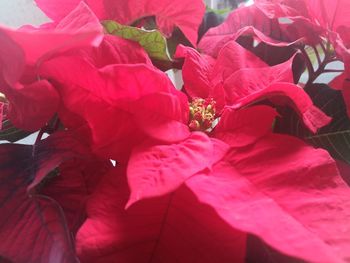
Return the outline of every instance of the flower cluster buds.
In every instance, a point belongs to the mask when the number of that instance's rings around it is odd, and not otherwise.
[[[190,104],[189,105],[190,113],[190,117],[189,126],[192,131],[205,131],[211,128],[214,121],[216,117],[215,116],[215,106],[216,102],[211,98],[204,99],[200,98],[194,98]]]

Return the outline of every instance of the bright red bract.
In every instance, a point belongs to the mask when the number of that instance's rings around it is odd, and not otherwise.
[[[243,6],[229,14],[223,23],[211,29],[209,12],[203,21],[205,6],[201,0],[129,0],[80,1],[36,0],[37,4],[53,21],[37,28],[28,25],[16,30],[0,26],[0,139],[16,141],[35,131],[39,131],[34,145],[0,144],[0,261],[25,263],[97,262],[184,262],[248,262],[258,249],[249,243],[251,234],[260,239],[267,257],[256,255],[263,263],[301,261],[321,263],[346,262],[350,260],[350,212],[349,165],[334,158],[350,163],[349,144],[350,121],[346,115],[346,104],[350,105],[349,78],[349,39],[348,14],[350,4],[345,1],[311,0],[256,0],[252,6]],[[338,77],[325,84],[315,84],[323,73],[338,72],[329,68],[329,62],[344,61],[345,68]],[[166,54],[164,60],[151,57],[147,45]],[[110,20],[115,29],[111,35],[104,20]],[[316,93],[321,89],[331,91],[329,97]],[[199,25],[206,33],[198,40]],[[284,260],[274,260],[275,253]],[[332,85],[340,91],[328,89]]]

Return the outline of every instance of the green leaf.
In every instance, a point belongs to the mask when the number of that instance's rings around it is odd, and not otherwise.
[[[24,138],[33,133],[34,132],[30,132],[19,129],[14,126],[13,125],[8,119],[4,119],[2,123],[2,128],[0,131],[0,140],[5,140],[11,142],[15,142]]]
[[[332,122],[328,125],[320,129],[316,134],[312,134],[302,123],[302,122],[298,116],[293,110],[284,108],[280,113],[282,117],[278,119],[275,131],[293,135],[303,139],[318,148],[324,148],[335,158],[350,163],[350,121],[347,115],[347,110],[341,92],[331,89],[327,84],[314,84],[304,88],[314,102],[314,104],[329,116],[332,117]]]
[[[123,38],[137,42],[142,46],[151,58],[158,60],[163,60],[170,61],[171,59],[168,52],[166,38],[157,30],[147,30],[130,26],[120,24],[114,21],[109,20],[102,22],[106,31],[110,34],[122,37]]]
[[[206,7],[206,12],[212,12],[218,15],[220,15],[227,16],[232,10],[232,9],[228,7],[223,9],[214,9],[207,6]]]

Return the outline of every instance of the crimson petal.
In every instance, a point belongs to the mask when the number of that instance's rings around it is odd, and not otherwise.
[[[77,234],[77,252],[83,262],[119,262],[123,263],[132,262],[170,262],[201,262],[205,263],[220,262],[231,262],[244,263],[246,234],[230,227],[217,216],[212,208],[200,203],[188,189],[182,187],[172,195],[154,199],[144,200],[134,205],[127,210],[123,209],[130,195],[124,173],[114,171],[106,176],[88,203],[88,218]]]
[[[0,148],[0,175],[1,179],[0,188],[0,237],[2,241],[0,245],[0,254],[4,257],[19,263],[58,262],[79,262],[75,256],[74,249],[69,231],[66,224],[64,215],[58,204],[52,199],[46,196],[36,194],[34,188],[29,189],[31,194],[27,193],[27,188],[38,184],[43,178],[48,173],[67,157],[66,153],[67,149],[60,151],[59,143],[68,138],[61,135],[55,136],[55,135],[35,146],[25,145],[3,144]]]
[[[139,200],[152,197],[164,195],[177,189],[187,178],[200,171],[207,168],[211,169],[211,165],[225,154],[227,147],[224,143],[219,144],[219,142],[213,141],[203,133],[199,132],[193,132],[190,137],[180,143],[167,145],[158,145],[153,141],[148,141],[133,150],[128,165],[127,173],[131,191],[131,196],[128,205],[129,206]],[[214,143],[216,148],[214,153]]]
[[[254,146],[237,148],[230,153],[224,161],[218,163],[209,176],[205,174],[193,176],[186,181],[186,185],[195,193],[199,200],[212,206],[226,222],[235,228],[255,234],[273,247],[286,254],[300,258],[309,262],[347,262],[350,257],[350,242],[349,212],[350,207],[349,196],[350,192],[348,187],[340,177],[335,163],[326,151],[307,146],[300,140],[293,137],[271,134],[260,139]]]

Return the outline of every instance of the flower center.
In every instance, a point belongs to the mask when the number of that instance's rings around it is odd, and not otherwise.
[[[216,102],[211,98],[204,99],[200,98],[194,98],[190,104],[189,102],[190,115],[189,124],[189,128],[193,131],[206,131],[212,128],[213,123],[216,117],[215,116],[215,110],[216,112],[215,106]]]

